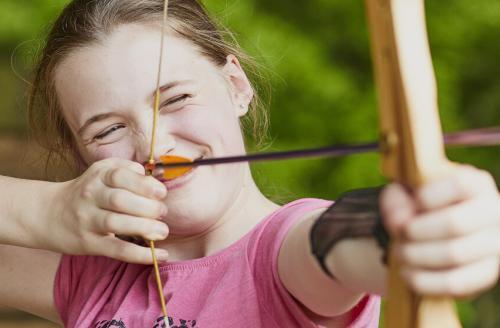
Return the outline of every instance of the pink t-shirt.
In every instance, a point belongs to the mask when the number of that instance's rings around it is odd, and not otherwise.
[[[129,264],[103,257],[85,256],[63,256],[56,276],[54,293],[56,306],[66,327],[78,327],[109,328],[114,327],[129,328],[194,327],[198,328],[251,327],[317,327],[304,312],[301,307],[287,291],[279,280],[277,269],[277,258],[280,247],[287,231],[299,217],[312,210],[329,206],[332,202],[316,199],[301,199],[285,205],[267,217],[237,242],[213,255],[198,259],[166,263],[160,267],[169,318],[169,324],[163,320],[152,266]],[[380,300],[378,296],[367,296],[351,311],[352,317],[347,327],[378,327]]]

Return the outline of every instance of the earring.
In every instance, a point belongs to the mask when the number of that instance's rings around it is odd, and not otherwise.
[[[242,110],[243,108],[244,110],[245,106],[244,104],[240,104],[239,106]]]

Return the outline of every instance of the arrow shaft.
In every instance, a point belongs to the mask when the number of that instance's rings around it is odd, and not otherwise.
[[[371,143],[334,145],[324,147],[287,151],[267,152],[225,157],[202,159],[186,163],[171,163],[165,164],[160,162],[155,165],[156,167],[171,168],[191,166],[200,166],[248,162],[274,161],[301,158],[328,157],[340,157],[355,154],[379,151],[379,145],[376,141]],[[500,145],[500,127],[479,129],[450,133],[444,136],[446,146],[487,146]]]

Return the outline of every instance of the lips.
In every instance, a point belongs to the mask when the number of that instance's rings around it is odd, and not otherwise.
[[[180,176],[173,179],[168,179],[160,178],[159,181],[160,181],[166,186],[168,191],[172,191],[172,190],[180,188],[188,183],[193,177],[195,173],[197,168],[191,168],[188,172]]]

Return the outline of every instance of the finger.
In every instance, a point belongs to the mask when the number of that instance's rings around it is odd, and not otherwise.
[[[380,208],[383,219],[384,225],[392,236],[400,236],[402,229],[405,225],[415,214],[416,210],[416,206],[409,194],[400,184],[391,184],[382,190],[380,201]]]
[[[127,168],[139,174],[144,176],[146,173],[145,166],[140,163],[126,160],[125,162],[122,162],[125,168]]]
[[[404,227],[404,234],[410,241],[425,241],[442,239],[446,239],[463,236],[482,230],[494,227],[500,224],[500,199],[494,195],[491,197],[478,197],[472,200],[422,214],[416,217]]]
[[[134,171],[128,168],[118,167],[106,171],[102,177],[102,180],[105,185],[112,188],[124,189],[139,195],[150,198],[162,199],[166,196],[167,192],[165,185],[153,177],[141,174],[138,170]]]
[[[101,209],[116,212],[133,216],[155,219],[166,216],[167,212],[167,209],[166,205],[159,201],[143,197],[126,190],[120,189],[108,189],[101,190],[96,200],[97,204]]]
[[[165,223],[150,219],[144,218],[140,218],[123,214],[119,214],[107,211],[102,211],[100,215],[102,217],[94,224],[94,230],[102,234],[112,233],[117,235],[134,236],[139,236],[147,240],[163,240],[167,237],[169,232],[168,227]]]
[[[479,194],[491,192],[497,193],[494,180],[488,172],[477,169],[471,166],[459,165],[449,176],[435,180],[423,186],[416,191],[415,195],[420,208],[423,210],[428,210],[440,208],[472,197]]]
[[[116,259],[124,262],[142,264],[153,264],[153,259],[151,249],[147,247],[141,246],[121,240],[113,236],[109,236],[97,243],[96,246],[95,255],[101,255]],[[164,262],[168,260],[168,252],[165,250],[157,248],[155,252],[156,257],[159,262]]]
[[[499,229],[491,229],[464,237],[450,240],[426,242],[397,244],[395,250],[400,262],[411,267],[429,269],[444,269],[468,264],[500,253],[500,241],[498,237],[500,233]]]
[[[406,268],[401,271],[402,275],[405,280],[413,290],[420,294],[427,295],[433,295],[457,297],[465,297],[473,295],[493,286],[496,282],[498,278],[499,262],[498,256],[494,256],[465,266],[448,270],[438,271],[414,270],[416,269]]]
[[[129,169],[139,174],[144,175],[145,175],[145,167],[141,164],[137,162],[132,161],[121,158],[115,158],[117,157],[113,158],[107,158],[93,164],[94,165],[98,165],[109,168],[109,167],[114,168],[124,168]]]

